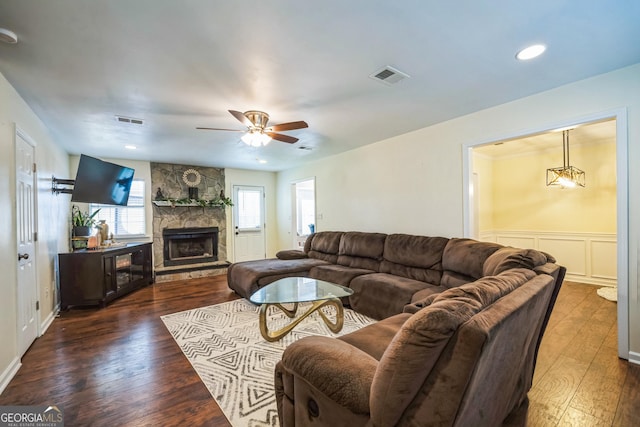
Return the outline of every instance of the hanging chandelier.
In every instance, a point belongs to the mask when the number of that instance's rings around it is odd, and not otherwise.
[[[585,187],[585,172],[575,167],[570,165],[569,152],[569,130],[565,130],[563,133],[563,167],[549,168],[546,172],[546,186],[559,186],[563,188],[573,188],[577,186]]]

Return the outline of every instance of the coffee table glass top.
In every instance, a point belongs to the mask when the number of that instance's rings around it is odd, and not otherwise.
[[[353,294],[353,290],[343,286],[320,280],[302,277],[290,277],[277,280],[263,287],[250,296],[250,301],[256,304],[276,304],[285,303],[308,302],[345,297]]]

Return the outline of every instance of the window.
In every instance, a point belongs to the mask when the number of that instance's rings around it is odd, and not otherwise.
[[[144,180],[138,179],[133,179],[127,206],[123,206],[96,204],[91,204],[90,207],[91,214],[100,208],[100,212],[94,217],[98,220],[105,220],[109,227],[109,233],[117,237],[132,237],[145,235],[146,224],[145,223],[145,207],[144,202],[145,188],[145,184]]]
[[[237,227],[240,229],[260,229],[262,224],[261,218],[262,189],[240,188],[237,191],[236,203],[237,201]]]

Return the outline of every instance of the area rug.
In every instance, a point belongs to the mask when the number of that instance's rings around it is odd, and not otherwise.
[[[601,297],[606,299],[610,301],[617,302],[617,287],[603,287],[596,290],[597,294]]]
[[[336,336],[354,331],[376,321],[348,309],[344,310],[344,327],[340,333],[334,334],[326,326],[317,313],[304,320],[289,334],[279,341],[271,343],[264,340],[260,334],[258,322],[258,307],[243,299],[162,316],[161,319],[227,418],[234,427],[279,426],[274,387],[274,369],[286,347],[300,338],[313,335]],[[268,325],[272,330],[283,326],[292,321],[278,310],[271,308],[269,314]],[[307,307],[302,303],[298,312],[304,313]]]

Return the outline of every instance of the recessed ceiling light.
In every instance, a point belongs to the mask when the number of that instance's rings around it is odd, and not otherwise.
[[[18,40],[17,35],[13,32],[9,30],[4,28],[0,28],[0,41],[11,44],[15,44]]]
[[[529,60],[539,56],[546,50],[546,46],[541,44],[536,44],[531,46],[530,46],[523,49],[516,54],[516,58],[519,60]]]
[[[134,150],[138,147],[135,146],[133,145],[125,145],[125,149]]]
[[[261,159],[257,159],[258,163],[262,164],[266,164],[267,162],[267,160]]]

